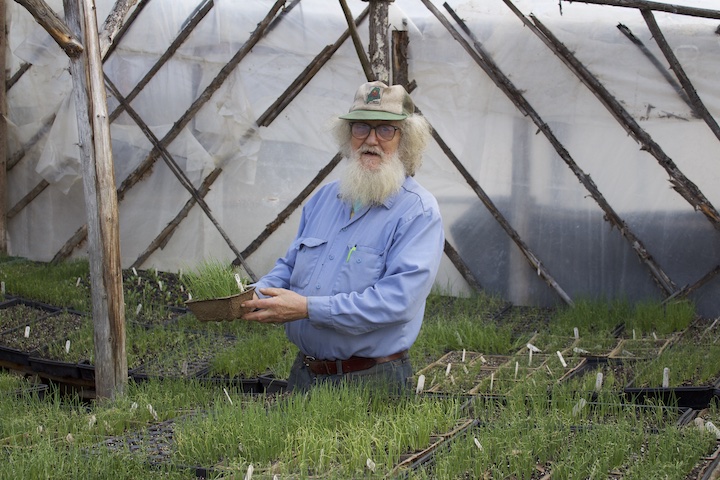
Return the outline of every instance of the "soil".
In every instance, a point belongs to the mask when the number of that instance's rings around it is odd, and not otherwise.
[[[78,315],[66,312],[46,316],[40,316],[25,323],[30,327],[29,336],[25,338],[25,327],[21,326],[0,335],[0,345],[22,351],[27,352],[34,351],[43,346],[56,342],[60,342],[64,345],[69,336],[74,332],[78,331],[88,319]]]

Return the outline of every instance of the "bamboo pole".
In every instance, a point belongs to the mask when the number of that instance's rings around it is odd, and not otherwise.
[[[652,35],[679,81],[685,93],[690,100],[694,111],[702,118],[719,141],[720,139],[720,127],[712,115],[708,110],[700,98],[692,83],[675,55],[656,21],[654,16],[650,10],[642,9],[641,12]]]
[[[640,239],[636,237],[629,227],[612,208],[589,176],[578,165],[549,127],[526,99],[522,93],[500,69],[485,51],[465,24],[446,3],[445,7],[473,41],[477,57],[460,35],[453,34],[471,55],[479,63],[494,82],[508,97],[522,113],[530,118],[544,135],[558,154],[604,212],[604,218],[626,238],[640,259],[650,271],[653,278],[666,295],[672,294],[676,289],[676,285],[649,253]]]
[[[651,1],[639,0],[560,0],[569,3],[577,2],[580,3],[604,5],[631,8],[646,9],[676,14],[683,15],[716,19],[720,19],[720,10],[715,10],[685,6],[664,3]]]
[[[6,69],[6,51],[7,43],[6,39],[5,10],[5,0],[0,0],[0,26],[2,34],[0,37],[0,64],[2,75],[0,75],[0,255],[6,255],[8,252],[8,244],[7,239],[8,235],[7,222],[8,222],[7,209],[8,204],[7,175],[8,168],[7,163],[7,108],[6,85],[6,77],[4,73]]]
[[[128,373],[125,346],[125,318],[119,234],[119,225],[110,133],[94,2],[90,0],[64,0],[65,16],[71,26],[81,38],[84,30],[86,52],[77,58],[71,58],[70,67],[73,80],[73,94],[76,104],[80,149],[82,159],[89,246],[88,251],[89,258],[94,329],[95,357],[95,386],[97,397],[112,399],[124,393],[127,383]]]

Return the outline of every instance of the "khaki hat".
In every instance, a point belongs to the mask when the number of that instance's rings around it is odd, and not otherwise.
[[[353,104],[348,113],[338,118],[346,120],[403,120],[414,112],[414,104],[410,96],[402,85],[387,86],[384,82],[376,81],[363,84],[357,90]]]

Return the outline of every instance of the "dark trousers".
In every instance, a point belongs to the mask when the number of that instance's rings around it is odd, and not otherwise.
[[[364,386],[381,389],[390,394],[398,395],[411,393],[413,389],[413,371],[409,358],[402,358],[376,365],[368,369],[336,375],[324,375],[312,373],[304,363],[304,355],[299,352],[292,366],[288,380],[287,391],[306,392],[314,386],[324,383],[338,385],[344,382],[360,384]]]

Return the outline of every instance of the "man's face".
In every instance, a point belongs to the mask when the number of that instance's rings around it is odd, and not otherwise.
[[[388,125],[400,128],[401,121],[376,121],[368,120],[356,123],[369,125],[372,128],[366,138],[357,138],[354,134],[351,138],[351,149],[359,153],[358,158],[359,163],[366,169],[372,171],[377,170],[380,166],[384,162],[397,151],[401,135],[401,130],[396,130],[392,139],[386,140],[377,134],[375,127],[382,125]]]

